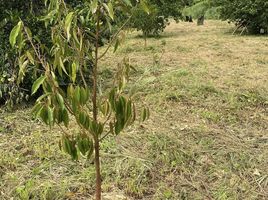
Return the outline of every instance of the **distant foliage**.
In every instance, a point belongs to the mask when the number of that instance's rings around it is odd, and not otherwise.
[[[28,67],[24,77],[19,69],[19,61],[16,59],[14,49],[12,49],[9,43],[9,35],[12,29],[19,19],[23,20],[24,24],[31,29],[33,35],[35,35],[35,39],[40,41],[44,45],[39,49],[52,47],[50,29],[50,24],[46,27],[42,20],[42,15],[45,15],[45,1],[27,1],[10,0],[6,1],[0,1],[0,105],[5,105],[11,109],[15,105],[20,103],[23,101],[28,101],[29,99],[32,84],[36,78],[40,73],[40,69],[33,68],[29,68]],[[67,6],[71,8],[83,8],[84,0],[65,0]],[[108,40],[112,32],[108,29],[104,31],[104,32],[99,42],[102,45]],[[61,84],[66,85],[66,77],[62,77],[60,83]],[[83,25],[91,29],[94,28],[92,24],[88,24],[84,23]],[[85,22],[85,18],[80,20]],[[82,16],[86,18],[86,15]]]
[[[261,32],[264,33],[268,33],[268,1],[264,0],[216,0],[215,2],[219,7],[220,5],[220,15],[221,19],[226,20],[228,20],[232,22],[235,22],[238,26],[245,27],[252,33],[256,34]]]
[[[184,9],[183,14],[188,16],[190,15],[194,18],[196,19],[202,16],[205,16],[206,19],[219,19],[219,15],[220,15],[219,11],[219,7],[218,7],[214,4],[212,0],[193,0],[189,5],[189,6]]]
[[[132,19],[131,24],[132,27],[142,31],[144,36],[153,35],[158,35],[162,32],[163,32],[166,27],[169,23],[170,18],[171,19],[175,19],[173,20],[178,21],[182,18],[182,10],[185,5],[184,1],[170,0],[161,1],[157,0],[150,0],[146,1],[146,3],[147,8],[148,6],[148,12],[146,9],[138,8],[133,11],[133,15]]]
[[[34,34],[42,35],[41,40],[45,41],[47,36],[45,28],[42,24],[38,22],[37,18],[35,17],[35,13],[41,14],[43,9],[44,5],[41,1],[24,1],[10,0],[8,1],[0,1],[0,105],[3,104],[7,105],[10,108],[24,100],[28,100],[30,88],[34,78],[34,72],[29,73],[24,77],[24,83],[18,84],[19,69],[15,61],[16,61],[15,53],[9,44],[9,35],[11,30],[16,23],[20,19],[24,20],[27,25],[31,28]]]

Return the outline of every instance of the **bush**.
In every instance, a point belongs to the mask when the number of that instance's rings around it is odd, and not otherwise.
[[[30,1],[22,1],[10,0],[8,1],[1,1],[0,4],[0,43],[0,104],[6,104],[10,109],[15,104],[19,103],[24,100],[28,100],[30,88],[33,81],[32,73],[25,76],[24,83],[19,85],[18,82],[19,69],[16,63],[15,51],[10,47],[9,42],[9,35],[11,30],[20,18],[24,20],[31,28],[35,34],[42,34],[41,40],[45,40],[46,36],[44,33],[44,26],[41,25],[35,17],[35,13],[40,13],[42,10],[44,5],[39,1],[32,4]]]
[[[216,0],[217,5],[221,6],[220,7],[220,15],[221,19],[226,20],[228,20],[232,22],[235,22],[237,26],[246,27],[249,31],[250,33],[259,34],[261,29],[266,33],[268,33],[268,1],[262,0],[242,0],[244,1],[238,0]]]
[[[169,23],[169,21],[171,18],[178,22],[182,17],[182,10],[185,4],[181,1],[173,0],[157,1],[159,0],[147,0],[146,4],[148,8],[148,14],[143,8],[139,7],[135,9],[134,9],[131,23],[131,27],[142,31],[144,36],[146,37],[149,35],[154,35],[152,36],[158,35],[162,32],[163,32],[166,27]]]
[[[15,56],[16,52],[11,47],[9,43],[9,35],[12,29],[19,19],[23,20],[25,25],[31,29],[33,35],[35,35],[35,39],[40,41],[40,43],[44,44],[41,48],[50,48],[52,44],[51,42],[50,26],[46,27],[41,19],[45,12],[45,6],[43,1],[24,1],[11,0],[7,1],[0,1],[0,71],[0,105],[4,104],[11,108],[16,104],[18,104],[25,100],[28,101],[29,99],[32,84],[40,72],[40,69],[33,68],[28,68],[22,82],[20,79],[21,76],[18,65],[18,60]],[[83,7],[83,0],[66,0],[67,5],[72,8]],[[108,29],[103,35],[99,42],[102,46],[111,34]],[[62,77],[61,84],[66,85],[66,77]],[[92,28],[93,24],[85,24],[83,25]],[[83,17],[87,17],[85,13]]]
[[[215,6],[215,4],[210,0],[196,0],[191,3],[188,7],[184,9],[183,14],[188,16],[190,15],[194,18],[196,19],[202,16],[205,16],[206,19],[219,19],[219,15],[220,15],[219,11],[219,7]]]

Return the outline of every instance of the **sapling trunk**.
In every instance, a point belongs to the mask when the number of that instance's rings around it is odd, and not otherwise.
[[[143,33],[144,40],[145,44],[144,42],[145,48],[147,48],[147,34],[145,33]]]
[[[98,123],[98,118],[97,99],[97,86],[98,66],[98,60],[99,38],[100,24],[99,9],[98,7],[97,14],[97,23],[96,28],[95,55],[95,60],[93,70],[93,95],[92,99],[93,103],[93,119],[96,124]],[[99,136],[97,135],[94,136],[94,140],[95,146],[94,144],[95,156],[95,161],[96,179],[96,200],[101,200],[101,177],[100,166],[99,141]]]

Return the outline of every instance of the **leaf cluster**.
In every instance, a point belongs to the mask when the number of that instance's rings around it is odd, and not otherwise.
[[[34,36],[29,28],[21,21],[12,29],[9,40],[11,45],[17,49],[19,56],[17,60],[20,70],[20,80],[22,80],[28,67],[34,67],[41,70],[40,74],[33,84],[31,90],[33,95],[42,88],[43,94],[37,100],[33,110],[34,115],[39,118],[46,124],[51,127],[56,124],[61,128],[63,135],[59,143],[61,148],[67,153],[71,155],[73,159],[78,159],[79,152],[84,156],[90,157],[93,152],[93,144],[103,139],[108,135],[118,135],[123,129],[132,124],[136,119],[136,107],[131,96],[127,95],[124,90],[129,78],[129,73],[133,68],[130,64],[128,59],[124,59],[118,66],[118,70],[114,77],[114,84],[109,87],[108,91],[96,96],[97,84],[97,66],[98,62],[105,54],[98,55],[99,41],[102,31],[110,27],[111,21],[115,19],[114,10],[115,7],[128,8],[128,1],[101,1],[95,0],[85,3],[82,8],[70,9],[63,1],[57,0],[51,0],[47,5],[47,14],[40,19],[50,28],[51,40],[52,47],[44,46],[40,40]],[[68,129],[72,116],[79,128],[79,133],[68,133]],[[149,118],[149,111],[146,107],[141,114],[141,122]],[[106,49],[108,50],[117,40],[117,33]],[[67,84],[63,87],[60,83],[62,78],[68,79]],[[93,80],[93,87],[88,83],[85,78],[87,76]],[[86,74],[85,71],[89,70],[93,65],[93,74]],[[82,80],[82,85],[77,78],[78,73]],[[93,99],[96,99],[96,105]]]

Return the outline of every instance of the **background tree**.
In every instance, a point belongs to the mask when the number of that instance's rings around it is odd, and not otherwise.
[[[147,10],[143,8],[137,8],[133,10],[133,16],[131,20],[131,27],[137,29],[137,30],[141,30],[145,39],[150,35],[156,36],[163,32],[166,27],[169,23],[170,20],[173,19],[178,22],[182,17],[182,10],[186,3],[184,1],[172,0],[161,1],[155,0],[150,0],[146,1],[147,6],[149,9]]]
[[[221,19],[226,20],[228,20],[235,23],[240,27],[245,27],[252,33],[260,33],[261,30],[266,33],[268,32],[268,3],[267,1],[259,0],[246,0],[242,1],[238,0],[216,0],[215,2],[219,7],[220,5],[220,15]]]
[[[215,5],[214,1],[210,0],[194,0],[191,2],[189,2],[188,6],[183,10],[183,14],[187,16],[191,15],[193,18],[197,19],[203,16],[207,19],[219,19],[219,15],[220,15],[219,11],[219,7]]]

